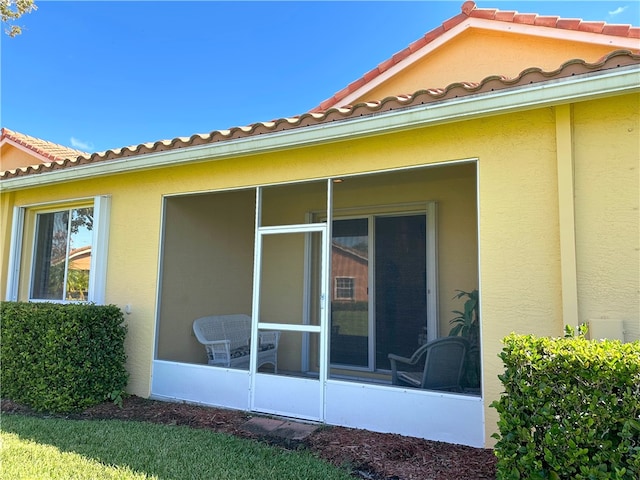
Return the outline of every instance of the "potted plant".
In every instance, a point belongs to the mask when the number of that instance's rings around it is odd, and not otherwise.
[[[452,298],[457,299],[466,298],[463,311],[455,310],[452,312],[457,316],[450,320],[452,327],[449,333],[450,336],[461,336],[469,341],[470,348],[468,353],[463,381],[465,387],[472,389],[480,389],[480,331],[479,300],[478,289],[468,291],[457,290],[457,294]]]

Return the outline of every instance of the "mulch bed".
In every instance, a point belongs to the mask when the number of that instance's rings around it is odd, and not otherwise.
[[[481,449],[432,441],[393,434],[384,434],[349,428],[328,426],[320,428],[302,441],[302,445],[279,445],[283,447],[296,448],[305,447],[321,458],[335,465],[350,468],[354,477],[372,480],[472,480],[495,479],[496,458],[491,449]],[[83,412],[65,416],[72,419],[115,419],[152,422],[171,425],[184,425],[278,444],[271,439],[259,438],[241,427],[252,416],[245,412],[185,404],[155,401],[132,396],[125,399],[121,408],[109,402],[90,408]],[[9,400],[2,400],[1,408],[3,413],[16,413],[35,415],[34,411]]]

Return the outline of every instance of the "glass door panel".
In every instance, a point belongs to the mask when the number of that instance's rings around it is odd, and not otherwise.
[[[409,357],[418,347],[423,338],[427,322],[426,283],[426,215],[408,215],[406,216],[381,216],[375,218],[375,295],[376,369],[390,369],[388,354],[392,353]]]
[[[320,325],[321,285],[319,272],[322,266],[320,258],[322,237],[320,232],[293,232],[263,235],[262,241],[259,316],[260,323],[270,323],[296,325]],[[311,252],[310,262],[306,261],[307,252]],[[307,269],[311,270],[310,275],[305,274]]]
[[[319,370],[319,333],[281,331],[275,330],[264,330],[259,330],[260,345],[258,349],[258,372],[282,376],[317,379]],[[273,367],[273,361],[277,366],[277,371]]]
[[[369,271],[369,218],[334,220],[332,233],[331,308],[330,362],[334,365],[340,365],[363,368],[369,368]]]

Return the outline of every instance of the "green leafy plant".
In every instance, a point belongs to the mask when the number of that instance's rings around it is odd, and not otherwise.
[[[123,402],[127,395],[125,391],[123,390],[114,390],[106,395],[105,400],[111,401],[116,405],[121,408],[123,408]]]
[[[479,388],[481,375],[480,364],[480,325],[479,302],[479,294],[477,289],[470,291],[457,290],[458,293],[452,299],[466,299],[463,306],[463,311],[455,310],[452,312],[457,316],[450,320],[451,328],[449,334],[451,336],[461,336],[465,338],[469,341],[470,348],[467,355],[464,381],[464,385],[469,388]]]
[[[497,440],[495,452],[498,458],[497,477],[503,479],[607,479],[630,480],[640,478],[640,342],[624,344],[614,340],[591,341],[584,338],[584,327],[578,327],[579,335],[572,329],[566,332],[569,336],[562,338],[551,338],[512,334],[503,340],[504,346],[500,356],[505,366],[504,374],[498,376],[505,388],[501,398],[490,405],[499,412]]]
[[[112,305],[0,302],[0,315],[2,322],[2,343],[0,350],[2,365],[0,372],[3,397],[31,406],[35,410],[61,413],[81,410],[109,399],[115,402],[120,402],[129,377],[125,367],[126,358],[124,346],[126,331],[121,310]]]
[[[455,310],[452,312],[458,316],[449,321],[452,326],[449,335],[454,336],[460,335],[466,338],[473,343],[478,343],[479,335],[479,313],[478,290],[476,289],[469,292],[458,290],[453,299],[457,299],[466,298],[464,305],[464,311]]]
[[[578,325],[577,329],[576,329],[570,325],[565,325],[564,330],[564,338],[572,338],[576,336],[584,337],[588,331],[588,325],[585,323],[581,323],[583,324]]]

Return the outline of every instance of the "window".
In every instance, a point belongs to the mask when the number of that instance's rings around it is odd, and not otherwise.
[[[335,300],[354,300],[354,278],[350,277],[335,277]]]
[[[106,261],[108,229],[109,197],[96,197],[90,202],[78,203],[72,206],[18,207],[14,208],[14,215],[10,256],[10,268],[7,286],[7,299],[11,300],[26,299],[36,301],[51,301],[55,302],[84,301],[103,303],[106,278]],[[23,249],[27,249],[32,240],[31,262],[23,262],[21,258]],[[31,240],[25,236],[25,232],[34,232]],[[22,270],[30,264],[28,272]]]
[[[36,235],[34,253],[34,264],[31,281],[30,298],[35,299],[58,300],[73,300],[86,301],[88,296],[91,265],[91,251],[94,207],[86,207],[39,214],[36,217]]]

